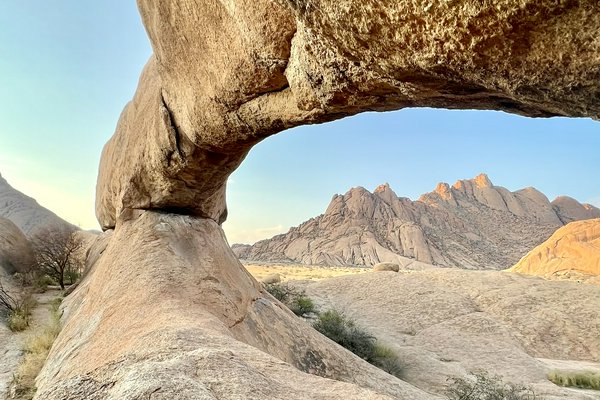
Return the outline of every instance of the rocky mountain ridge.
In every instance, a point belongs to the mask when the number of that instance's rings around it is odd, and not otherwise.
[[[511,266],[530,250],[551,236],[554,231],[569,221],[600,217],[600,209],[565,196],[550,202],[544,194],[531,187],[512,192],[502,187],[493,185],[487,175],[481,174],[473,179],[457,181],[452,187],[446,183],[439,183],[434,191],[425,194],[415,201],[397,196],[387,184],[377,187],[372,193],[361,187],[354,188],[343,195],[335,195],[324,214],[291,228],[289,232],[251,245],[233,245],[234,252],[242,259],[256,261],[285,262],[332,265],[373,265],[380,262],[397,262],[405,266],[415,261],[438,265],[474,269],[503,269]]]
[[[45,226],[52,225],[66,225],[74,229],[79,229],[62,219],[51,211],[43,207],[34,199],[15,189],[0,175],[0,218],[4,218],[13,222],[28,238],[32,237],[36,230]]]

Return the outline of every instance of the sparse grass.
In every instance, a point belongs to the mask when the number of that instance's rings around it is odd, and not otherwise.
[[[50,303],[51,319],[48,325],[34,329],[31,334],[25,341],[23,349],[25,354],[18,368],[13,380],[13,392],[22,400],[27,400],[32,399],[35,393],[35,380],[43,366],[54,341],[60,331],[60,320],[59,307],[62,300],[60,297]]]
[[[35,306],[36,303],[30,291],[19,292],[18,294],[10,293],[4,288],[0,281],[0,310],[6,313],[7,325],[12,332],[19,332],[25,330],[29,326],[29,322],[31,311]]]
[[[7,325],[9,329],[13,332],[19,332],[23,331],[29,327],[29,316],[25,313],[19,310],[20,311],[12,311],[8,313],[7,320]]]
[[[402,368],[399,360],[391,349],[378,343],[374,337],[366,331],[356,325],[355,322],[336,310],[329,310],[320,314],[317,320],[313,325],[315,329],[329,338],[352,352],[366,361],[397,377],[401,376]]]
[[[573,387],[587,389],[600,390],[600,372],[588,371],[567,371],[553,370],[548,375],[548,379],[555,384],[564,387]]]
[[[372,364],[387,372],[388,373],[397,377],[401,377],[403,371],[400,361],[397,356],[393,350],[379,343],[375,343],[375,350],[374,359]]]
[[[449,384],[446,394],[450,400],[542,400],[542,398],[536,395],[532,388],[528,386],[514,384],[504,382],[499,376],[491,376],[484,372],[474,372],[471,379],[455,378],[448,378]]]
[[[277,283],[273,283],[271,284],[265,284],[264,287],[271,295],[284,304],[293,312],[297,315],[301,316],[315,312],[316,308],[313,301],[302,292],[299,292],[289,285]]]

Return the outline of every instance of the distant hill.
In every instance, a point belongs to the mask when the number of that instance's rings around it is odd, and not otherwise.
[[[552,202],[542,193],[532,187],[513,192],[493,184],[484,173],[473,179],[457,181],[453,186],[443,183],[438,184],[434,191],[425,194],[415,201],[397,196],[387,184],[379,186],[372,193],[361,187],[354,188],[343,195],[335,195],[324,214],[309,220],[283,234],[249,245],[232,245],[234,251],[239,258],[251,261],[286,262],[329,265],[373,265],[380,262],[398,262],[404,266],[415,260],[430,264],[471,269],[504,269],[513,265],[527,252],[551,236],[554,231],[568,222],[579,219],[600,217],[600,209],[567,197],[560,197]]]
[[[550,238],[532,250],[508,271],[553,278],[577,279],[588,277],[600,277],[600,218],[587,220],[572,222],[556,231]]]
[[[14,273],[15,272],[25,272],[33,263],[33,251],[30,243],[19,228],[10,220],[0,217],[0,272]]]
[[[0,174],[0,217],[7,219],[13,222],[28,238],[32,237],[36,230],[46,226],[55,224],[68,226],[78,230],[78,228],[57,216],[56,214],[38,204],[36,200],[24,194],[10,186],[6,180]]]

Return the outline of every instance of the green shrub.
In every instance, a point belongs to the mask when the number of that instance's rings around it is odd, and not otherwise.
[[[297,315],[301,316],[315,312],[316,308],[313,301],[302,292],[298,291],[289,285],[277,283],[264,284],[265,289],[274,297],[285,305],[293,312]]]
[[[294,299],[289,306],[290,310],[297,315],[301,316],[315,312],[315,306],[313,301],[308,296],[300,295]]]
[[[366,331],[357,326],[353,320],[348,318],[336,310],[329,310],[320,314],[317,320],[313,325],[315,329],[335,342],[372,364],[395,376],[400,376],[401,372],[401,365],[397,357],[392,350],[382,345],[377,343],[375,337],[370,334]]]
[[[449,386],[446,393],[450,400],[542,400],[536,395],[531,387],[503,382],[501,378],[497,376],[491,376],[484,372],[475,372],[472,379],[454,378],[448,378]]]
[[[568,371],[560,371],[556,370],[551,372],[547,375],[549,380],[557,385],[567,387],[575,387],[585,389],[589,389],[600,390],[600,372],[588,371],[580,371],[576,372]]]
[[[275,298],[281,302],[285,304],[289,297],[290,289],[286,286],[276,283],[266,284],[264,286],[267,292],[268,292]]]

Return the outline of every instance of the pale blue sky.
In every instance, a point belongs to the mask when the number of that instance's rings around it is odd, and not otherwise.
[[[513,190],[533,185],[552,198],[562,193],[600,206],[600,123],[584,119],[529,119],[496,112],[454,111],[415,109],[383,114],[365,114],[323,125],[297,128],[272,137],[255,147],[239,170],[234,173],[228,191],[230,216],[224,227],[231,242],[251,242],[283,231],[323,212],[334,193],[343,193],[355,185],[371,189],[388,181],[397,194],[415,199],[441,181],[452,182],[486,172],[494,183]],[[0,7],[0,172],[13,185],[63,217],[85,228],[97,228],[94,216],[94,189],[101,148],[112,134],[122,108],[133,95],[139,74],[151,51],[133,0],[104,0],[100,2],[31,0],[2,0]]]

